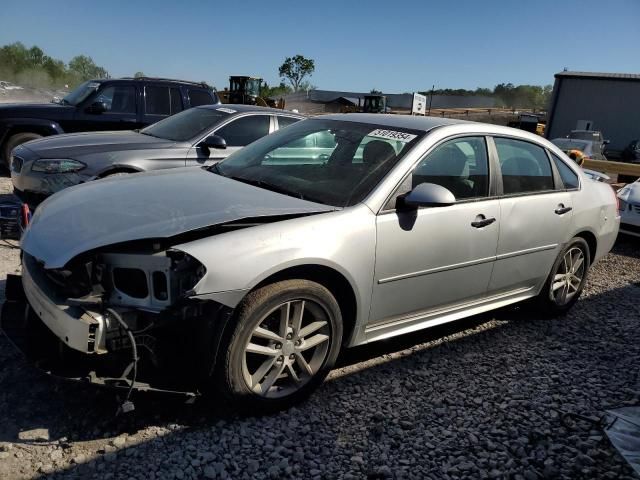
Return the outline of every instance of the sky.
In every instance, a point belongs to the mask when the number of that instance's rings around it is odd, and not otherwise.
[[[315,71],[309,81],[319,89],[354,91],[381,90],[389,94],[441,88],[492,88],[499,83],[552,85],[554,73],[564,70],[640,73],[640,0],[514,0],[332,1],[234,1],[176,0],[86,2],[76,1],[2,0],[0,11],[0,45],[20,41],[29,47],[36,44],[49,55],[67,62],[77,54],[89,55],[114,77],[131,76],[139,70],[148,75],[208,82],[220,89],[228,85],[228,75],[262,76],[270,85],[279,84],[278,68],[286,57],[300,54],[315,61]]]

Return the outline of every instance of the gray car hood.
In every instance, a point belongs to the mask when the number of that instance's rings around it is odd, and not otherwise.
[[[46,268],[59,268],[81,253],[101,247],[134,240],[171,237],[175,235],[244,218],[315,213],[336,210],[336,207],[310,202],[249,185],[194,167],[135,174],[90,182],[64,190],[52,196],[38,207],[27,230],[22,237],[21,248],[29,254],[44,262]]]
[[[127,150],[135,150],[157,148],[167,148],[175,144],[176,142],[145,135],[132,131],[109,131],[111,132],[79,133],[56,135],[29,142],[27,148],[35,153],[41,158],[76,158],[89,153],[93,154]]]

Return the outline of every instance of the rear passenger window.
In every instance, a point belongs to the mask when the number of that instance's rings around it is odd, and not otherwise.
[[[168,87],[148,86],[145,89],[145,110],[146,114],[155,115],[165,115],[167,116],[171,114],[169,89]]]
[[[577,189],[579,186],[579,182],[578,175],[560,159],[556,155],[552,154],[552,156],[561,178],[565,189]]]
[[[550,162],[543,148],[528,142],[505,138],[494,138],[501,168],[504,195],[545,191],[554,189],[553,177]]]
[[[170,88],[171,112],[172,115],[179,112],[183,110],[183,105],[182,96],[181,92],[179,88]]]
[[[212,96],[209,92],[203,90],[189,89],[188,94],[191,108],[202,105],[209,105],[214,103]]]

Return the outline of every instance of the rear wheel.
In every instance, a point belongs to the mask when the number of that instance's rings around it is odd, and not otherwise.
[[[223,341],[214,390],[220,390],[236,405],[247,411],[273,411],[286,408],[304,399],[319,386],[334,364],[340,349],[342,334],[342,320],[339,306],[330,292],[320,284],[305,280],[287,280],[263,287],[249,294],[238,308],[237,321],[233,332]]]
[[[586,241],[579,237],[574,237],[563,250],[558,257],[544,286],[537,298],[538,303],[542,310],[551,315],[560,315],[568,311],[578,299],[582,292],[590,266],[590,254],[589,247]]]
[[[5,143],[3,150],[3,157],[5,165],[10,171],[11,168],[11,151],[19,145],[27,142],[33,140],[41,138],[43,136],[36,133],[28,132],[18,133],[11,136]]]

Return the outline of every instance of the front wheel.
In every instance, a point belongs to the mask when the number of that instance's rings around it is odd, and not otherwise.
[[[20,145],[29,141],[37,139],[42,138],[42,135],[36,133],[30,132],[25,132],[12,135],[6,142],[3,149],[3,156],[6,168],[11,170],[11,153],[13,149]]]
[[[237,406],[249,412],[266,412],[284,409],[304,399],[320,385],[334,364],[339,353],[342,337],[342,319],[339,305],[328,289],[317,283],[306,280],[286,280],[262,287],[248,294],[238,308],[234,329],[223,341],[213,390],[219,390]]]
[[[542,290],[538,296],[537,301],[543,312],[553,316],[564,314],[573,306],[581,294],[585,284],[590,264],[590,251],[587,242],[579,237],[574,237],[562,251],[558,257]]]

